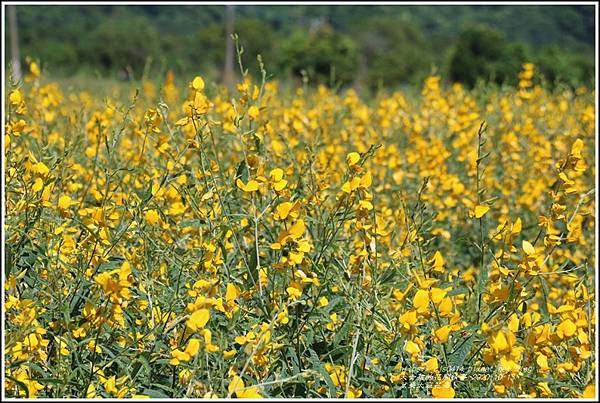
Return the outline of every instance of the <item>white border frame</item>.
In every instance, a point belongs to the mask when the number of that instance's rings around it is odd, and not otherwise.
[[[288,2],[266,1],[250,1],[246,2],[234,1],[229,2],[219,1],[200,2],[188,1],[77,1],[70,2],[59,1],[7,1],[2,3],[2,22],[6,21],[5,16],[6,5],[159,5],[330,5],[425,5],[508,5],[512,6],[525,5],[595,5],[595,116],[596,140],[595,165],[596,169],[595,186],[595,217],[598,221],[598,202],[599,198],[598,191],[598,124],[598,29],[599,3],[592,1],[573,2],[569,1],[525,1],[521,2],[483,1],[464,2],[456,1],[423,1],[419,2],[411,1],[403,2],[359,1],[355,2],[333,1],[292,1]],[[2,284],[1,288],[2,302],[2,323],[0,327],[2,331],[2,352],[1,375],[2,401],[21,401],[26,400],[21,398],[9,398],[5,397],[4,326],[5,317],[4,306],[4,285],[6,280],[3,264],[5,260],[5,248],[1,247]],[[2,54],[2,116],[2,153],[1,157],[2,165],[2,197],[4,197],[5,181],[4,148],[5,122],[6,78],[6,45]],[[200,399],[185,398],[169,399],[123,399],[99,398],[89,399],[77,398],[73,399],[61,398],[40,398],[36,401],[76,401],[80,400],[89,401],[141,401],[155,400],[178,401],[196,401]],[[596,220],[595,233],[595,258],[596,262],[595,273],[595,305],[597,315],[598,309],[598,291],[599,277],[598,256],[599,228]],[[521,399],[499,398],[460,398],[464,401],[504,401],[508,400],[539,401],[556,401],[558,398],[525,398]],[[588,399],[559,399],[566,401],[596,401],[598,397],[598,343],[596,339],[595,353],[596,361],[595,373],[596,389],[596,398]],[[316,399],[301,399],[297,398],[283,399],[270,398],[266,399],[236,399],[240,400],[275,400],[298,401],[336,401],[341,399],[328,398]],[[1,204],[2,241],[4,246],[6,241],[4,228],[5,220],[5,205],[3,200]],[[409,398],[389,399],[370,398],[368,399],[342,399],[348,401],[385,400],[418,400]],[[5,28],[6,24],[2,24],[2,44],[5,44]],[[595,336],[598,340],[598,319],[596,314]],[[418,399],[442,401],[454,399]],[[231,399],[220,398],[211,400],[220,401]]]

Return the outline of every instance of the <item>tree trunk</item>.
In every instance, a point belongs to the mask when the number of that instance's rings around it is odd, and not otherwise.
[[[234,80],[234,46],[232,36],[234,32],[234,26],[235,14],[233,5],[226,5],[226,39],[225,60],[223,81],[229,90],[233,90]]]
[[[22,78],[21,71],[20,59],[19,50],[18,31],[17,27],[16,6],[12,5],[7,5],[8,13],[8,19],[9,29],[11,37],[11,47],[12,69],[13,81],[18,81]]]

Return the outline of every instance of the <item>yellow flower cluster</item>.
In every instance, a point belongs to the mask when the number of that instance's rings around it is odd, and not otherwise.
[[[170,71],[163,82],[146,80],[138,93],[121,84],[102,92],[63,87],[48,81],[33,61],[26,81],[7,90],[4,157],[6,217],[5,348],[5,391],[10,397],[238,397],[387,397],[592,397],[595,393],[595,241],[594,92],[584,88],[551,91],[536,82],[534,65],[524,64],[518,88],[465,89],[459,84],[447,87],[438,76],[426,78],[421,91],[387,92],[363,100],[353,89],[338,93],[324,87],[285,89],[276,82],[254,82],[246,76],[231,93],[198,76],[183,84]]]

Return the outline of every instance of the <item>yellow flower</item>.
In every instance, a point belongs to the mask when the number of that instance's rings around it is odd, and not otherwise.
[[[259,111],[258,107],[255,106],[251,106],[248,111],[249,118],[250,117],[252,120],[256,120],[257,119],[259,115]]]
[[[93,352],[95,351],[97,353],[101,353],[103,352],[103,348],[102,350],[101,346],[96,345],[95,340],[90,340],[87,345],[88,349]]]
[[[150,225],[154,225],[158,223],[160,217],[156,210],[148,210],[147,212],[146,210],[145,217],[146,220]]]
[[[234,357],[236,355],[237,351],[233,349],[231,350],[229,350],[223,351],[223,356],[225,359],[229,359]]]
[[[358,163],[360,159],[360,155],[356,152],[352,152],[348,154],[346,158],[346,161],[349,167],[353,167],[354,166]]]
[[[410,331],[416,325],[417,321],[417,311],[415,310],[411,310],[401,315],[399,319],[403,329],[406,331]]]
[[[526,255],[531,256],[535,255],[536,253],[535,249],[531,243],[526,240],[523,240],[522,243],[522,248]]]
[[[286,288],[287,294],[288,292],[289,297],[292,301],[296,300],[301,297],[302,293],[302,287],[297,284],[293,283],[293,284]]]
[[[210,318],[210,313],[208,309],[199,309],[191,314],[190,318],[186,322],[187,327],[194,331],[203,328],[206,324]]]
[[[235,375],[230,382],[228,388],[228,393],[233,396],[243,399],[262,398],[262,396],[257,388],[253,387],[246,387],[244,382],[239,376]]]
[[[413,298],[413,308],[417,310],[418,313],[422,313],[427,312],[429,305],[429,292],[424,290],[418,290]]]
[[[592,382],[592,384],[588,385],[585,389],[581,395],[581,398],[596,398],[595,390],[595,386]]]
[[[43,162],[39,162],[34,165],[33,170],[39,174],[43,176],[45,176],[49,173],[49,169]]]
[[[271,185],[274,190],[278,192],[282,190],[286,187],[287,183],[287,180],[283,179],[283,170],[279,168],[275,168],[270,172],[271,184]]]
[[[276,212],[273,217],[277,220],[284,220],[288,218],[288,217],[297,218],[298,214],[297,210],[298,204],[290,202],[284,202],[279,204],[276,208]]]
[[[200,340],[192,337],[189,341],[185,350],[183,351],[178,349],[174,349],[171,353],[172,359],[171,357],[170,364],[172,365],[177,366],[182,362],[187,362],[189,361],[198,354],[200,345]]]
[[[192,84],[192,88],[197,91],[201,91],[204,89],[205,85],[204,81],[201,76],[197,76],[193,79]]]
[[[337,316],[337,312],[336,314],[335,312],[330,314],[330,322],[326,324],[326,328],[331,331],[334,331],[337,324],[339,322]]]
[[[32,190],[35,192],[37,192],[43,189],[44,185],[43,180],[40,178],[36,178],[36,179],[33,186],[32,185]],[[59,201],[59,208],[60,206],[60,199]]]
[[[561,323],[557,328],[557,335],[561,338],[567,338],[571,337],[576,333],[577,329],[576,325],[569,319],[567,319]]]
[[[433,373],[437,372],[439,368],[439,364],[437,359],[434,357],[432,357],[423,364],[423,366],[427,372]]]
[[[432,397],[437,398],[444,398],[448,399],[450,398],[454,398],[455,392],[452,386],[452,381],[448,378],[443,378],[437,385],[432,388],[431,393]]]
[[[482,217],[489,211],[490,207],[486,205],[479,204],[477,205],[476,205],[472,214],[475,218],[480,218]]]
[[[433,331],[435,340],[439,343],[443,343],[447,342],[451,329],[452,331],[452,327],[451,325],[447,325],[439,328]]]
[[[257,191],[259,188],[259,183],[255,180],[251,180],[246,184],[245,184],[238,178],[236,181],[236,186],[245,192],[249,193]]]
[[[421,354],[421,349],[418,344],[410,340],[408,340],[405,344],[404,349],[407,353],[411,355],[411,357],[413,360],[418,356]]]
[[[61,210],[65,210],[69,208],[70,208],[73,203],[71,198],[69,196],[65,195],[64,195],[60,197],[58,201],[58,206]]]
[[[91,399],[97,397],[96,389],[94,385],[92,384],[90,384],[87,389],[86,394],[86,398]]]
[[[23,100],[23,98],[21,93],[18,89],[13,91],[12,91],[9,96],[9,100],[12,105],[19,105]]]

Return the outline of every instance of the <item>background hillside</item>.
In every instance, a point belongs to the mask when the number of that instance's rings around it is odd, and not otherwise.
[[[235,28],[245,49],[244,62],[253,74],[257,74],[256,54],[261,53],[269,71],[279,78],[300,77],[304,74],[313,82],[329,84],[353,84],[371,87],[399,85],[419,81],[432,72],[441,74],[444,78],[473,85],[480,79],[512,84],[523,62],[532,60],[550,83],[561,81],[574,85],[592,83],[594,74],[594,6],[261,6],[235,6]],[[28,56],[41,61],[43,67],[56,75],[89,74],[100,76],[116,76],[121,69],[128,69],[133,76],[139,78],[145,70],[163,74],[168,68],[185,75],[201,70],[209,77],[219,80],[225,57],[225,6],[165,6],[16,6],[21,58]],[[6,42],[10,45],[10,33],[7,29]]]

